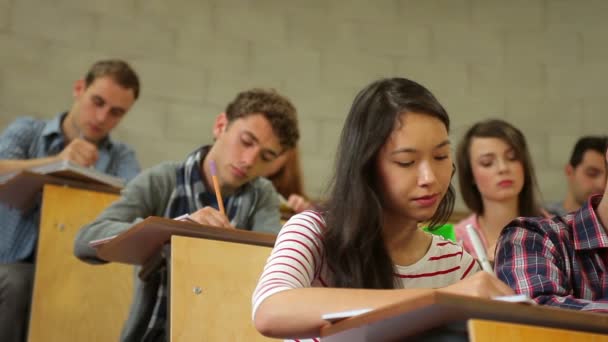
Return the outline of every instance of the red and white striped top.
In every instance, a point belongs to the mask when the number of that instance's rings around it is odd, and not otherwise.
[[[253,295],[253,316],[261,303],[270,296],[279,292],[296,288],[315,287],[332,287],[331,275],[324,260],[323,230],[325,229],[325,220],[319,213],[312,211],[305,211],[292,217],[283,227],[278,236],[273,250],[267,262]],[[476,261],[457,244],[434,235],[431,246],[425,256],[414,264],[407,266],[395,265],[395,279],[403,284],[403,288],[438,288],[447,286],[473,274],[480,269]]]

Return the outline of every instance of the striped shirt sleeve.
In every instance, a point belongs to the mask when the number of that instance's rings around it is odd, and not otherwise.
[[[323,251],[322,232],[324,228],[324,220],[318,213],[311,211],[306,211],[292,217],[283,227],[278,235],[272,252],[266,263],[252,298],[253,312],[253,318],[258,307],[265,299],[279,292],[297,288],[310,287],[321,268]]]

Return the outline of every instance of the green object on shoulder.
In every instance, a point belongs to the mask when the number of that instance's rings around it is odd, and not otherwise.
[[[450,240],[456,243],[456,239],[455,232],[453,224],[446,224],[441,226],[440,226],[432,230],[431,230],[427,227],[422,228],[425,232],[429,232],[429,233],[441,236],[448,240]]]

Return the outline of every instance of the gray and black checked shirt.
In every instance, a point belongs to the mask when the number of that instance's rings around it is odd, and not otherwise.
[[[67,113],[63,113],[50,120],[46,121],[27,117],[18,119],[9,125],[0,136],[0,160],[13,159],[25,160],[46,157],[58,154],[65,146],[64,134],[61,129],[61,123]],[[0,203],[0,263],[12,263],[30,259],[33,255],[37,241],[40,210],[39,203],[26,214]],[[140,169],[134,151],[126,145],[107,138],[99,144],[99,159],[94,167],[99,171],[128,180],[136,176]]]

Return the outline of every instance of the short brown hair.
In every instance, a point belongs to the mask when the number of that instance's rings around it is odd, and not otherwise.
[[[112,59],[110,60],[101,60],[92,65],[85,77],[85,84],[88,88],[97,78],[109,76],[118,84],[127,89],[133,89],[135,99],[139,98],[140,88],[139,78],[136,73],[127,62],[116,59]]]
[[[284,149],[294,148],[299,138],[299,133],[296,110],[293,104],[285,97],[281,95],[273,89],[254,88],[246,91],[240,92],[233,101],[229,103],[225,111],[229,122],[230,123],[239,118],[243,118],[252,114],[261,114],[268,120],[272,127],[273,131],[279,138],[280,143]]]
[[[539,198],[539,191],[532,161],[524,135],[520,130],[507,122],[497,119],[489,119],[475,124],[468,130],[458,146],[456,162],[460,189],[463,199],[468,208],[478,215],[484,215],[484,209],[481,194],[475,185],[470,160],[470,148],[472,140],[476,137],[489,138],[498,138],[513,148],[517,160],[521,161],[524,171],[524,184],[518,198],[518,216],[538,216],[542,214]]]

